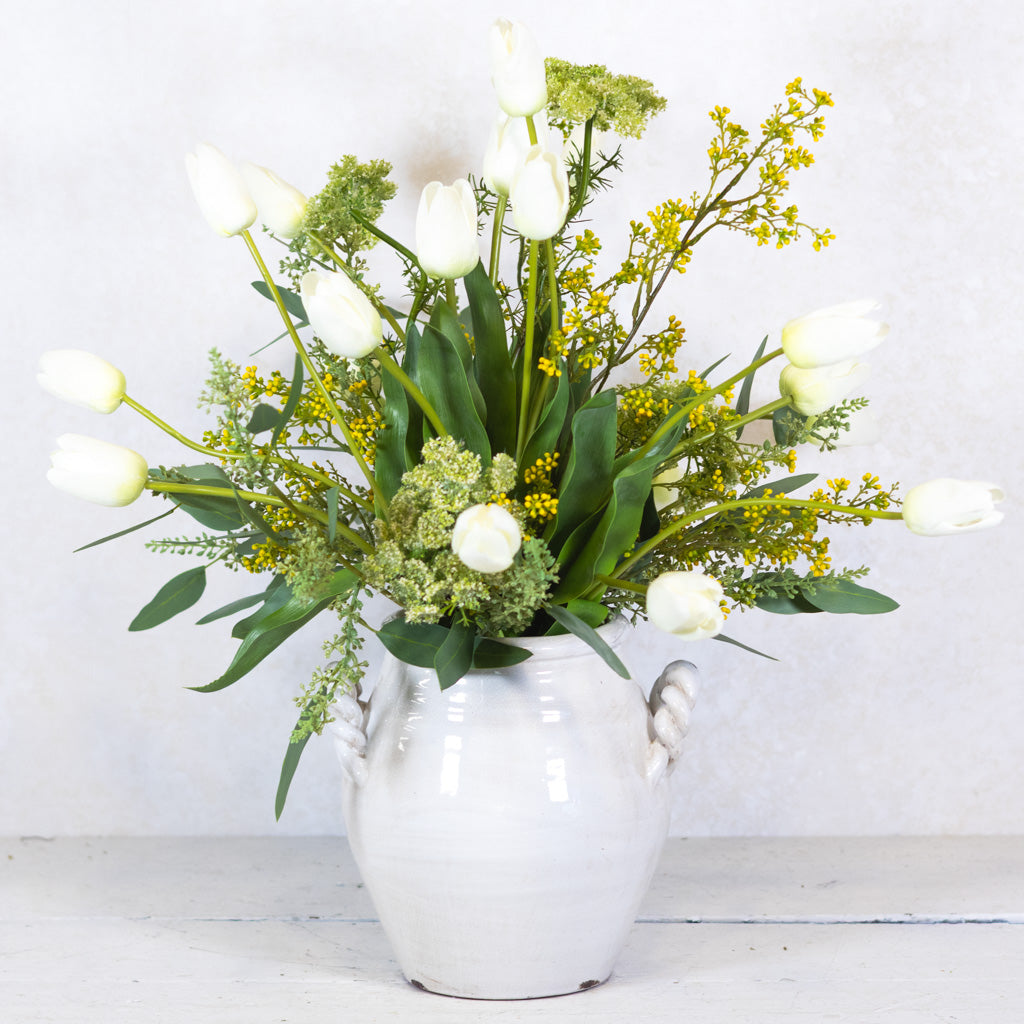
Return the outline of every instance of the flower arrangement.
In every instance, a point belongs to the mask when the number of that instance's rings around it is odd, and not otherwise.
[[[500,108],[478,177],[423,188],[411,247],[382,231],[379,218],[395,191],[388,162],[345,156],[330,169],[324,189],[309,200],[266,167],[236,165],[205,143],[186,162],[200,212],[220,235],[242,237],[260,272],[254,287],[275,309],[296,356],[290,376],[232,362],[215,350],[201,399],[216,420],[201,440],[189,439],[128,394],[122,371],[92,353],[64,349],[43,355],[39,382],[51,393],[108,415],[126,404],[199,456],[198,464],[151,467],[142,454],[79,434],[60,437],[48,479],[60,489],[102,505],[126,506],[148,490],[170,506],[135,530],[179,511],[197,521],[202,533],[150,542],[152,549],[201,559],[164,586],[129,626],[147,630],[196,605],[213,564],[270,577],[261,591],[205,614],[200,623],[240,614],[231,631],[240,644],[228,668],[199,692],[229,687],[316,615],[330,610],[340,621],[325,663],[296,699],[301,710],[285,755],[277,801],[279,815],[303,746],[331,721],[331,707],[362,675],[362,599],[374,591],[394,600],[401,612],[373,631],[394,657],[435,670],[442,689],[471,671],[513,665],[530,655],[507,638],[570,631],[590,643],[620,675],[628,673],[597,631],[611,616],[642,617],[684,640],[713,638],[746,647],[722,632],[729,610],[878,613],[897,605],[859,582],[868,570],[833,566],[826,526],[899,519],[918,534],[938,536],[998,523],[998,486],[941,479],[912,488],[903,500],[870,473],[856,484],[838,477],[797,497],[816,477],[795,472],[800,445],[832,450],[863,414],[864,357],[888,332],[867,301],[832,307],[790,321],[775,348],[764,339],[743,367],[679,370],[686,331],[676,316],[656,313],[658,295],[671,276],[685,273],[698,242],[719,226],[781,248],[806,237],[819,250],[835,236],[806,224],[786,198],[792,175],[814,162],[807,145],[822,138],[830,95],[795,79],[755,133],[732,121],[727,107],[713,109],[708,183],[688,197],[667,200],[630,225],[610,267],[584,215],[622,168],[618,137],[638,137],[666,104],[647,80],[544,57],[525,27],[500,19],[490,30],[492,76]],[[394,304],[370,278],[365,252],[381,242],[393,252],[408,291]],[[780,360],[778,399],[751,409],[754,374]],[[249,229],[258,219],[285,251],[273,274]],[[745,430],[759,420],[770,426],[770,439],[752,440]],[[481,226],[490,243],[481,261]]]

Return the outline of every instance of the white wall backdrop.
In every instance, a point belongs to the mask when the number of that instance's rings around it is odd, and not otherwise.
[[[830,226],[839,238],[828,250],[758,248],[742,236],[709,237],[662,305],[687,325],[686,366],[702,367],[727,350],[741,357],[791,316],[849,298],[878,296],[893,332],[875,358],[870,394],[886,435],[875,447],[849,449],[824,466],[828,475],[873,472],[907,486],[941,475],[1001,481],[1009,495],[1000,529],[948,540],[914,538],[897,523],[836,532],[836,561],[874,566],[869,583],[903,602],[899,612],[878,618],[733,616],[730,634],[781,659],[771,663],[714,642],[692,647],[642,629],[626,658],[648,682],[675,656],[698,660],[707,678],[677,782],[677,834],[1003,833],[1024,831],[1024,674],[1021,667],[1021,448],[1016,429],[1022,376],[1022,21],[1011,0],[903,0],[667,2],[520,3],[179,1],[6,4],[0,59],[5,93],[0,181],[5,379],[3,654],[0,688],[0,834],[327,833],[342,831],[336,772],[327,740],[310,743],[281,824],[274,824],[273,795],[299,688],[318,658],[318,636],[300,634],[236,686],[208,696],[183,689],[218,676],[235,649],[222,623],[195,628],[197,614],[258,587],[240,577],[217,579],[198,611],[151,632],[128,634],[126,624],[167,578],[191,564],[144,552],[139,536],[73,555],[72,548],[157,514],[153,498],[125,510],[102,510],[53,491],[43,478],[55,436],[71,430],[138,448],[152,464],[181,462],[181,449],[126,409],[103,419],[37,392],[34,366],[41,350],[72,346],[98,352],[125,370],[132,394],[194,436],[205,427],[195,399],[211,345],[240,360],[277,332],[273,310],[249,289],[253,273],[243,244],[214,236],[199,216],[185,178],[182,155],[200,139],[273,168],[310,194],[342,153],[393,160],[400,193],[385,217],[390,232],[409,239],[419,189],[431,178],[450,180],[476,169],[493,113],[484,40],[498,13],[527,20],[549,53],[651,78],[670,104],[642,142],[627,146],[624,182],[593,209],[608,252],[625,220],[704,184],[709,109],[718,102],[755,130],[792,76],[833,92],[836,102],[815,166],[795,176],[792,194],[811,223]]]

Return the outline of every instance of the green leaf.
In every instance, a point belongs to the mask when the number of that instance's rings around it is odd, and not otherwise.
[[[205,590],[206,582],[206,565],[193,568],[175,577],[165,584],[151,601],[141,610],[128,627],[129,631],[142,631],[159,625],[197,603]]]
[[[188,688],[200,692],[214,692],[232,684],[247,673],[290,636],[314,617],[336,598],[351,588],[357,581],[356,575],[347,569],[335,573],[326,589],[315,597],[307,595],[300,597],[289,590],[285,604],[265,615],[266,606],[249,619],[256,619],[239,646],[227,672],[207,685]]]
[[[304,369],[301,356],[296,354],[289,394],[286,402],[279,415],[279,420],[275,428],[270,443],[271,447],[276,446],[282,434],[286,428],[301,398],[304,375]]]
[[[235,623],[232,629],[231,636],[235,639],[243,640],[252,627],[263,618],[284,605],[290,597],[290,590],[285,584],[283,577],[275,575],[264,592],[264,606],[251,615]]]
[[[738,647],[748,652],[773,661],[778,661],[779,659],[759,651],[723,634],[715,634],[711,639],[727,643],[727,644]]]
[[[533,465],[537,459],[542,458],[547,453],[558,450],[560,438],[566,425],[566,417],[569,405],[569,392],[568,373],[564,372],[558,379],[555,393],[547,403],[539,422],[525,445],[521,468],[524,469]]]
[[[742,379],[738,400],[735,407],[740,416],[746,415],[749,409],[749,403],[752,385],[757,370],[752,370]],[[762,341],[751,361],[756,362],[764,353],[768,339],[767,334]],[[737,440],[741,437],[744,427],[740,427],[736,433]]]
[[[741,499],[762,497],[769,488],[773,495],[790,493],[814,481],[818,475],[814,473],[807,474],[796,474],[763,484],[750,489],[741,495]]]
[[[203,464],[195,466],[174,467],[174,477],[154,469],[149,472],[154,478],[168,480],[183,477],[189,482],[205,486],[215,486],[224,488],[224,496],[168,492],[168,497],[194,519],[211,530],[230,531],[244,527],[245,521],[239,512],[231,488],[231,481],[221,467],[213,464]]]
[[[474,404],[467,375],[461,359],[449,339],[428,324],[424,330],[418,357],[418,384],[449,433],[465,442],[468,449],[480,455],[484,464],[490,463],[491,451],[486,431]]]
[[[490,638],[476,637],[472,666],[473,670],[499,669],[521,663],[531,657],[531,652],[525,648]]]
[[[400,382],[388,372],[381,375],[384,397],[384,417],[383,428],[377,432],[374,465],[374,475],[386,499],[391,500],[400,485],[403,474],[415,464],[410,460],[407,444],[410,421],[410,408],[412,404]]]
[[[253,414],[246,426],[248,432],[255,435],[277,427],[281,418],[281,410],[262,402],[254,409]]]
[[[129,534],[152,524],[172,514],[177,510],[178,506],[175,506],[160,514],[150,519],[115,533],[93,541],[75,549],[73,553],[77,553]]]
[[[297,327],[309,322],[300,296],[293,291],[281,286],[276,286],[286,309],[292,317],[301,322]],[[273,295],[268,285],[263,280],[251,282],[253,288],[270,301],[274,301]]]
[[[558,495],[558,506],[550,546],[553,551],[559,550],[571,532],[592,515],[604,496],[610,493],[617,435],[616,395],[613,391],[600,392],[584,404],[573,416],[571,431],[571,443]]]
[[[196,622],[197,625],[204,624],[223,618],[245,609],[266,601],[266,593],[261,593],[237,599],[205,615]]]
[[[472,628],[456,617],[448,631],[448,635],[436,653],[433,666],[438,678],[440,689],[444,690],[453,685],[469,671],[473,663],[476,634]]]
[[[551,604],[547,604],[543,608],[548,614],[572,633],[585,642],[620,676],[625,679],[631,679],[629,672],[608,645],[593,628],[565,607]]]
[[[808,602],[801,592],[791,597],[780,595],[762,595],[755,600],[755,607],[774,614],[786,614],[817,613],[821,610]]]
[[[309,740],[311,734],[307,734],[296,742],[289,742],[282,765],[275,801],[275,816],[278,821],[283,811],[292,780],[303,752]],[[301,715],[295,727],[297,728],[302,721]]]
[[[419,463],[423,441],[433,435],[424,431],[424,417],[421,409],[415,401],[407,399],[406,461],[409,467]],[[419,384],[420,351],[424,340],[415,323],[411,323],[407,326],[404,352],[402,362],[402,368],[411,379]],[[385,374],[382,379],[386,398],[385,413],[385,423],[387,423],[387,406],[388,398],[387,381],[391,375]],[[386,430],[378,432],[377,444],[386,440]],[[394,380],[394,385],[398,386],[405,397],[404,389]]]
[[[892,599],[874,590],[863,587],[850,580],[834,580],[803,593],[806,601],[819,610],[834,614],[878,614],[890,612],[898,608],[899,604]]]
[[[730,357],[731,353],[728,353],[717,360],[699,374],[699,378],[706,380],[715,369],[716,369]]]
[[[568,610],[594,629],[602,625],[607,621],[609,614],[609,609],[599,602],[582,599],[576,599],[569,602],[567,606]]]
[[[485,423],[488,415],[486,404],[473,371],[473,353],[465,334],[465,330],[455,314],[446,302],[437,302],[434,307],[430,322],[432,327],[448,339],[462,363],[473,404],[481,423]]]
[[[487,409],[486,428],[494,452],[514,453],[516,441],[516,386],[500,301],[482,263],[463,279],[468,298],[475,346],[474,373]]]
[[[384,623],[377,632],[378,637],[386,649],[400,661],[422,668],[433,668],[436,654],[447,638],[448,630],[439,624],[417,623],[408,623],[400,616]]]
[[[243,501],[236,488],[232,485],[231,490],[236,502],[237,507],[244,520],[252,526],[259,532],[280,541],[280,536],[266,521],[253,505]]]

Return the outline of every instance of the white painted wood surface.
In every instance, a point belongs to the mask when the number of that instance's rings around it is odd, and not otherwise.
[[[0,841],[0,1020],[5,1024],[181,1024],[321,1024],[346,1022],[654,1022],[773,1024],[778,1021],[932,1024],[1018,1024],[1024,1017],[1024,837],[739,839],[672,840],[612,981],[579,995],[521,1003],[454,1000],[419,992],[402,981],[343,839],[13,839]]]

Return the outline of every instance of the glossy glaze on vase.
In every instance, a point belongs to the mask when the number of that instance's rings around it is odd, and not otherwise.
[[[674,662],[659,680],[650,706],[636,681],[620,679],[586,644],[565,636],[516,641],[532,650],[532,658],[511,668],[473,672],[443,692],[433,672],[388,658],[367,706],[343,701],[335,731],[345,767],[344,808],[353,853],[404,974],[412,983],[435,992],[477,998],[528,998],[582,990],[606,980],[625,941],[658,860],[668,828],[669,800],[666,772],[685,730],[694,684],[692,666]],[[618,647],[630,629],[620,621],[601,630],[612,647]]]

